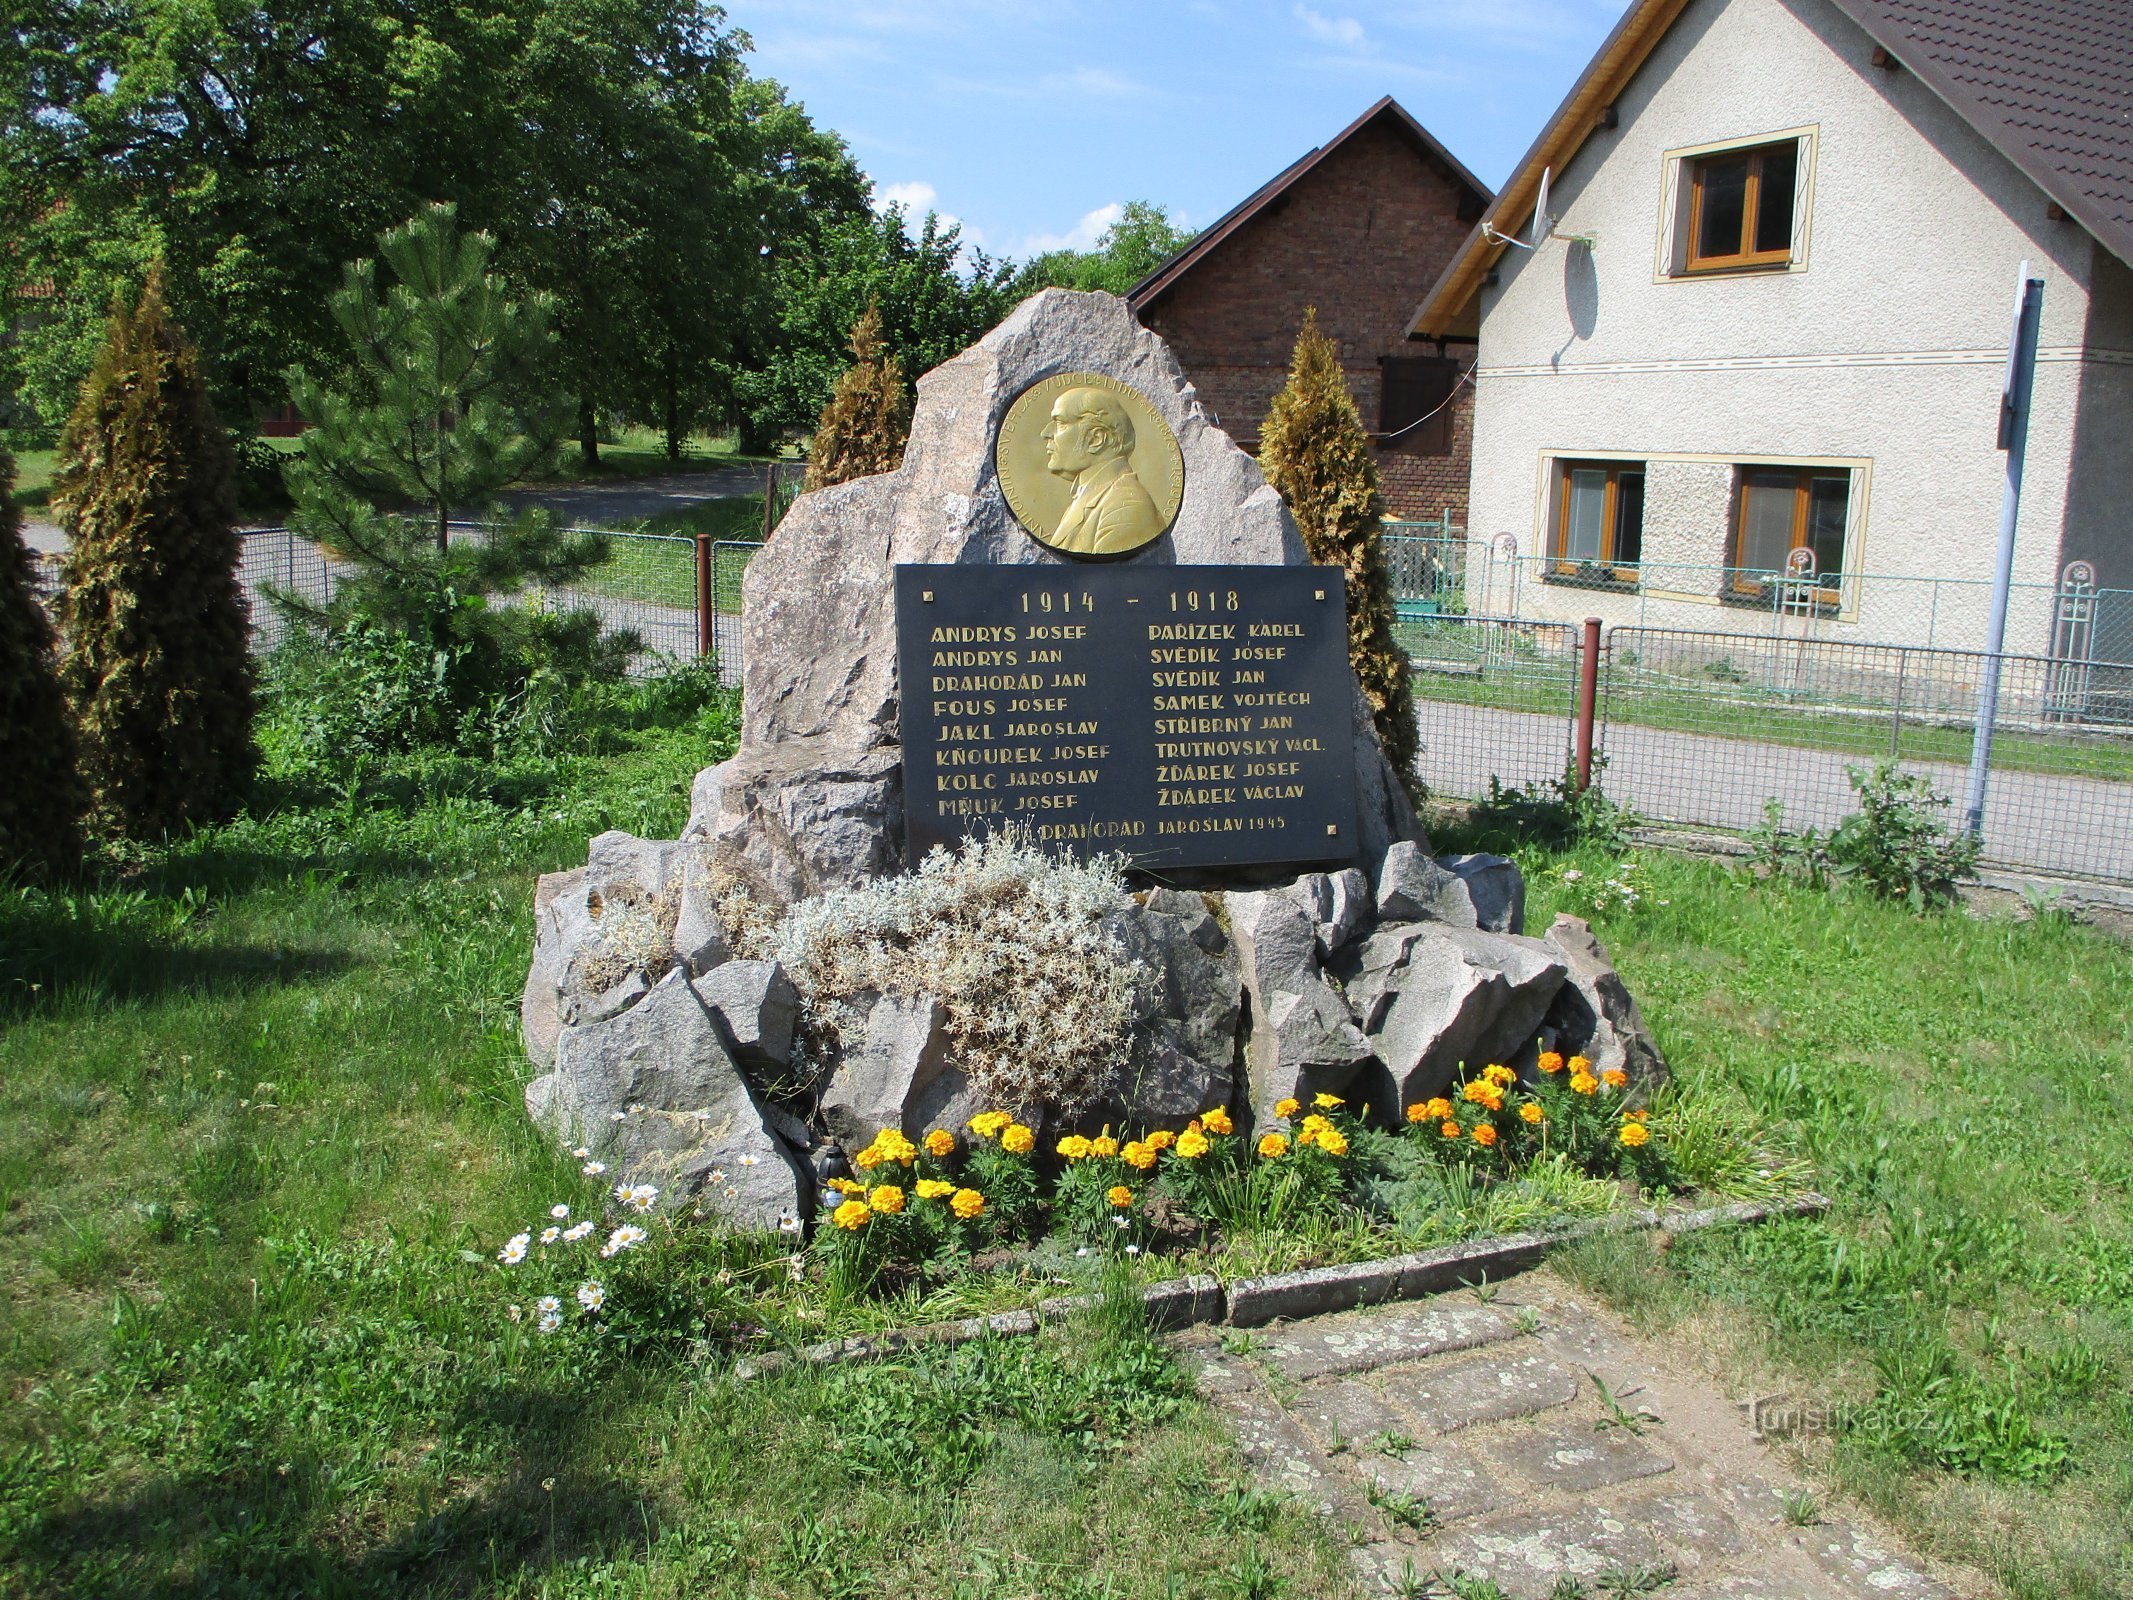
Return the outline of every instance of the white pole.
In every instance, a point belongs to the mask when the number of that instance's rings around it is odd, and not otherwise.
[[[1994,583],[1989,615],[1986,646],[1988,653],[1978,707],[1965,817],[1969,833],[1981,836],[2005,639],[2017,523],[2041,311],[2043,280],[2031,278],[2027,259],[2019,270],[2015,315],[2001,405],[1998,445],[2006,454],[2005,480]]]

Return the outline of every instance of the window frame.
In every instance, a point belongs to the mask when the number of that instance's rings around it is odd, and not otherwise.
[[[1844,539],[1845,555],[1849,556],[1850,534],[1860,476],[1854,467],[1759,462],[1737,462],[1729,533],[1726,589],[1729,596],[1759,601],[1766,597],[1770,584],[1795,582],[1786,571],[1747,567],[1744,559],[1751,474],[1792,475],[1793,511],[1787,554],[1811,546],[1807,537],[1812,505],[1812,484],[1818,479],[1843,479],[1846,486]],[[1813,581],[1815,605],[1833,607],[1841,604],[1842,586],[1848,574],[1848,560],[1832,575],[1817,568]],[[1824,583],[1825,575],[1835,581]]]
[[[1791,145],[1794,163],[1791,204],[1798,208],[1799,164],[1803,157],[1797,137],[1714,151],[1687,159],[1690,193],[1684,274],[1765,270],[1790,266],[1793,259],[1794,228],[1789,226],[1782,249],[1759,251],[1752,246],[1759,227],[1765,157],[1772,151]],[[1727,255],[1702,255],[1701,244],[1707,170],[1720,163],[1746,160],[1747,166],[1739,243],[1741,248]]]
[[[1589,458],[1564,456],[1555,459],[1554,514],[1547,571],[1550,578],[1593,580],[1589,567],[1599,567],[1613,583],[1634,586],[1639,582],[1642,554],[1643,497],[1639,501],[1639,546],[1636,560],[1623,561],[1618,554],[1620,494],[1620,479],[1626,472],[1648,482],[1648,462],[1641,458]],[[1572,478],[1578,471],[1601,471],[1605,473],[1601,533],[1601,555],[1593,560],[1571,557],[1564,550],[1569,536]]]
[[[1654,283],[1712,282],[1736,278],[1785,276],[1810,270],[1821,125],[1808,123],[1666,149],[1660,153],[1659,196],[1653,270]],[[1797,146],[1789,258],[1780,260],[1773,251],[1759,264],[1744,264],[1695,254],[1692,268],[1692,223],[1700,222],[1696,178],[1704,163],[1788,144]],[[1743,234],[1752,243],[1752,231]]]

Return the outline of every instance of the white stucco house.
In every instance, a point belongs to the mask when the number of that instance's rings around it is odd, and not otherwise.
[[[1413,317],[1411,338],[1478,342],[1469,539],[1516,552],[1518,612],[1732,631],[1784,599],[1825,638],[1981,645],[2006,463],[1995,434],[2020,262],[2046,286],[2007,648],[2042,654],[2052,646],[2052,590],[2070,561],[2092,562],[2098,586],[2133,590],[2133,0],[1636,0]],[[1545,171],[1553,235],[1527,243]],[[1506,607],[1500,555],[1492,593],[1471,595],[1473,609]],[[1811,579],[1779,590],[1770,575],[1811,564]],[[2133,595],[2121,637],[2105,647],[2133,647]],[[1469,560],[1470,584],[1493,564]]]

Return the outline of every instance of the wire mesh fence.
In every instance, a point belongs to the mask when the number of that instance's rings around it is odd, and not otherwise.
[[[1859,807],[1849,773],[1885,760],[1924,777],[1952,803],[1948,819],[1959,826],[1968,788],[1979,703],[1996,660],[1989,653],[1620,626],[1608,631],[1603,661],[1600,744],[1607,758],[1604,786],[1613,798],[1654,819],[1746,831],[1763,823],[1766,801],[1779,801],[1787,828],[1831,828]],[[1999,683],[1982,825],[1983,858],[1996,864],[2113,881],[2133,881],[2133,668],[2010,654],[1998,658]]]
[[[742,580],[749,562],[764,545],[755,542],[723,541],[711,545],[712,636],[722,681],[736,686],[741,682],[743,659],[742,632]]]
[[[1561,778],[1570,759],[1575,725],[1579,630],[1566,624],[1497,617],[1451,614],[1399,621],[1394,628],[1414,667],[1413,686],[1421,748],[1417,771],[1432,793],[1476,799],[1488,794],[1492,779],[1507,787],[1531,787]]]

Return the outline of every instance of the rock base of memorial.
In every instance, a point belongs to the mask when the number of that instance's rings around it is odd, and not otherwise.
[[[1646,1088],[1666,1073],[1658,1047],[1601,944],[1582,920],[1561,916],[1538,938],[1523,932],[1523,889],[1515,865],[1495,856],[1434,857],[1404,841],[1389,849],[1374,880],[1358,869],[1304,874],[1268,887],[1205,892],[1153,886],[1120,898],[1098,930],[1138,979],[1126,1046],[1108,1090],[1071,1127],[1174,1128],[1219,1105],[1247,1129],[1285,1099],[1335,1093],[1384,1124],[1483,1065],[1502,1062],[1530,1079],[1542,1050],[1584,1056]],[[880,993],[832,1041],[801,1039],[804,1000],[777,961],[740,958],[737,937],[720,922],[716,866],[700,845],[608,834],[594,840],[587,868],[542,879],[537,898],[540,934],[523,1001],[524,1045],[542,1070],[525,1092],[533,1118],[625,1183],[654,1183],[667,1201],[747,1227],[797,1232],[816,1206],[815,1182],[888,1127],[917,1142],[938,1126],[958,1131],[982,1105],[955,1058],[952,994]],[[1005,1107],[1050,1133],[1069,1132],[1070,1120],[1032,1103]]]

